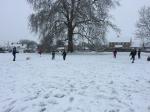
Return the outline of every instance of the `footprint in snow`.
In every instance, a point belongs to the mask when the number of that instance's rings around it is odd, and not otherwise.
[[[136,80],[136,82],[139,82],[139,80]]]
[[[148,112],[150,112],[150,106],[148,106]]]
[[[14,100],[10,102],[9,107],[15,104],[16,102],[16,100]]]
[[[65,110],[64,111],[64,112],[68,112],[72,110],[72,108],[70,107]]]
[[[4,112],[11,112],[14,108],[15,107],[11,107],[7,108]]]
[[[63,94],[57,94],[53,96],[57,98],[62,98],[66,96]]]
[[[60,104],[55,100],[51,100],[47,102],[50,104],[55,105]]]
[[[23,101],[27,102],[25,101],[30,101],[35,100],[39,97],[38,96],[34,96],[32,97],[27,98]]]
[[[81,87],[81,89],[87,89],[88,87],[89,86],[85,86]]]
[[[12,98],[8,98],[3,101],[2,102],[8,101],[12,100]]]
[[[95,84],[95,81],[91,81],[88,83],[92,84]]]
[[[74,100],[74,97],[70,97],[69,100],[71,102],[75,101]]]
[[[112,94],[116,94],[117,96],[118,92],[114,89],[112,89]]]
[[[111,80],[109,84],[114,84],[113,80],[112,82]]]
[[[47,94],[43,97],[46,99],[48,99],[49,98],[49,94]]]
[[[46,111],[46,108],[42,108],[39,112],[43,112]]]
[[[23,107],[22,109],[21,107],[21,112],[25,111],[28,107]]]
[[[120,112],[120,110],[119,109],[113,110],[115,109],[111,110],[106,110],[103,112]]]
[[[41,107],[45,107],[47,105],[43,102],[40,102],[39,105]]]

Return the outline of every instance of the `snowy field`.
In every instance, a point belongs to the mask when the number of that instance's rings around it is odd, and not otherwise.
[[[18,54],[16,63],[12,61],[12,54],[0,54],[0,112],[150,112],[150,62],[147,62],[146,59],[149,54],[142,54],[142,59],[140,60],[137,59],[133,65],[129,59],[129,53],[118,53],[117,59],[113,58],[111,53],[101,53],[99,54],[88,54],[80,55],[78,54],[68,55],[66,61],[62,61],[62,55],[56,56],[56,60],[52,61],[51,59],[51,55],[46,54],[41,57],[37,54]],[[25,59],[30,56],[30,61]]]

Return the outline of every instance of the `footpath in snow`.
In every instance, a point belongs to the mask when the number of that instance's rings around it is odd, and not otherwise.
[[[38,54],[18,54],[16,63],[12,61],[12,54],[0,54],[0,112],[150,112],[150,62],[147,62],[146,59],[149,54],[142,54],[142,58],[140,60],[136,59],[135,63],[132,64],[129,57],[129,53],[118,53],[117,59],[113,58],[111,53],[103,53],[99,54],[78,55],[80,54],[67,55],[67,61],[63,61],[61,55],[58,55],[54,61],[51,60],[51,54],[45,54],[40,57]],[[25,59],[30,56],[30,61]]]

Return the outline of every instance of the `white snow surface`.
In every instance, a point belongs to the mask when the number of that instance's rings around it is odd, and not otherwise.
[[[146,59],[149,54],[142,53],[142,59],[136,59],[134,64],[132,64],[129,57],[129,53],[118,53],[117,59],[113,59],[112,53],[96,53],[86,54],[83,55],[77,54],[68,55],[66,61],[63,61],[61,55],[57,55],[55,60],[51,60],[51,54],[43,54],[41,57],[37,54],[17,54],[17,61],[13,63],[11,54],[0,54],[0,112],[150,112],[150,62],[146,61]],[[25,59],[30,56],[30,61]]]

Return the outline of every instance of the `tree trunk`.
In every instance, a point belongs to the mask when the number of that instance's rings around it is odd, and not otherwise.
[[[73,52],[74,51],[73,44],[73,28],[68,28],[68,52]]]

